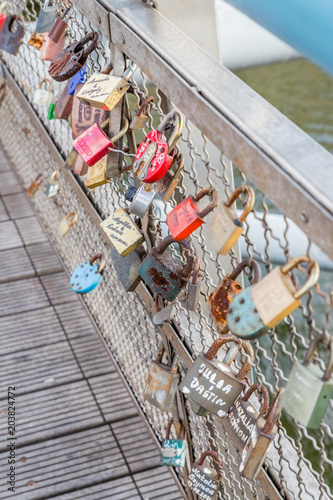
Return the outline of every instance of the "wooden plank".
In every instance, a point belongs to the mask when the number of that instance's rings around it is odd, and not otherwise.
[[[158,468],[137,473],[133,475],[135,481],[143,497],[144,498],[163,500],[180,500],[183,498],[178,489],[167,467],[158,467]]]
[[[30,217],[26,217],[22,219],[16,219],[17,226],[25,245],[27,245],[44,242],[48,241],[47,237],[42,228],[38,220],[35,216]]]
[[[4,156],[4,153],[0,160],[0,172],[3,172],[11,170],[10,166],[8,162]]]
[[[0,172],[0,195],[4,195],[22,192],[22,188],[16,177],[12,171],[7,171],[3,172]]]
[[[54,304],[59,304],[78,301],[78,297],[76,293],[72,291],[69,282],[69,278],[65,272],[55,274],[47,275],[41,277],[42,282],[53,305]]]
[[[0,222],[4,221],[9,219],[9,217],[4,204],[1,198],[0,199]]]
[[[29,311],[49,306],[49,302],[38,278],[28,278],[30,279],[20,280],[0,285],[0,315],[17,314],[18,312]],[[42,315],[41,310],[38,314]]]
[[[87,378],[111,372],[115,372],[116,369],[107,352],[105,345],[99,337],[95,331],[94,335],[76,338],[70,341],[84,373]]]
[[[75,338],[89,335],[92,338],[96,338],[96,332],[83,306],[80,301],[62,304],[55,306],[55,309],[59,315],[60,319],[65,330],[67,334],[71,340]]]
[[[37,271],[38,275],[47,274],[58,272],[63,270],[62,266],[50,243],[48,242],[44,242],[36,244],[27,246],[27,251]]]
[[[0,252],[0,259],[3,264],[2,269],[0,275],[0,283],[11,281],[24,278],[29,278],[35,276],[35,272],[28,255],[25,249],[22,247],[17,249],[4,250]]]
[[[7,221],[3,222],[0,222],[0,251],[2,250],[20,247],[23,246],[22,241],[13,221]]]
[[[131,477],[126,475],[126,477],[107,482],[81,489],[75,489],[75,498],[85,500],[100,500],[104,499],[113,500],[142,500],[142,496],[139,496],[137,489]],[[70,493],[54,497],[54,500],[73,500],[73,492]]]
[[[34,213],[27,199],[26,195],[22,191],[22,193],[13,194],[4,196],[2,199],[12,219],[26,217],[34,215]]]

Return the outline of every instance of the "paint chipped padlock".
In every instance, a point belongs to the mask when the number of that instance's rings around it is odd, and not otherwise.
[[[240,292],[233,300],[229,307],[227,318],[227,323],[230,330],[236,335],[245,339],[252,339],[257,338],[266,333],[267,328],[272,328],[282,321],[284,317],[292,313],[295,309],[301,305],[300,298],[310,290],[318,281],[320,270],[318,263],[306,256],[300,256],[289,261],[282,267],[277,267],[256,284],[253,285]],[[302,263],[307,263],[311,266],[309,277],[307,281],[301,288],[297,290],[289,274],[287,274]]]
[[[218,191],[213,188],[205,188],[196,195],[191,197],[191,195],[186,198],[170,212],[167,215],[167,222],[169,230],[175,240],[180,241],[186,238],[205,222],[204,219],[210,212],[214,210],[218,202]],[[202,210],[202,209],[198,202],[205,196],[209,196],[210,202],[206,208]]]
[[[39,33],[33,32],[30,37],[29,42],[28,40],[28,45],[32,46],[38,50],[41,50],[44,38],[44,34],[43,33]]]
[[[181,427],[180,434],[180,439],[170,439],[170,433],[171,427],[174,423],[174,419],[170,419],[167,426],[166,431],[166,436],[162,443],[161,456],[161,465],[177,467],[183,467],[185,466],[187,447],[187,442],[185,438],[185,428],[183,424],[177,424]]]
[[[148,118],[148,113],[154,103],[154,99],[152,96],[148,96],[142,100],[142,102],[137,112],[130,123],[130,127],[128,127],[132,130],[135,130],[144,128],[147,122]]]
[[[215,500],[217,497],[221,479],[221,474],[214,468],[205,465],[204,460],[209,456],[213,457],[215,461],[219,462],[219,464],[224,470],[224,465],[222,459],[217,452],[210,450],[206,450],[201,456],[198,461],[194,463],[188,480],[188,484],[193,491],[201,498],[207,500]]]
[[[69,45],[59,53],[57,57],[54,59],[49,68],[49,74],[55,81],[61,82],[69,79],[77,73],[81,69],[82,69],[89,55],[98,45],[100,36],[97,31],[89,33],[80,40]],[[90,41],[91,42],[85,49],[84,46]]]
[[[68,120],[72,110],[73,100],[73,96],[68,93],[70,82],[69,80],[63,90],[63,91],[58,99],[55,104],[55,118],[60,119]]]
[[[263,386],[259,387],[259,384],[253,384],[246,392],[243,398],[238,398],[234,403],[226,417],[221,421],[228,435],[234,443],[237,450],[242,450],[244,447],[255,425],[257,418],[263,416],[267,412],[269,405],[269,395],[267,389]],[[258,389],[263,399],[259,414],[257,412],[253,406],[249,402],[249,397]]]
[[[124,257],[131,253],[136,248],[144,242],[144,237],[137,226],[123,208],[120,208],[100,224],[110,242],[114,246],[118,253]]]
[[[125,196],[126,200],[131,202],[129,206],[129,211],[133,214],[139,217],[143,218],[149,209],[154,199],[156,194],[153,188],[153,185],[147,184],[141,184],[140,188],[135,188],[134,186],[130,186],[127,190]]]
[[[159,346],[158,352],[155,360],[153,361],[148,374],[144,391],[144,398],[154,406],[163,411],[167,412],[172,410],[173,405],[179,381],[178,366],[178,359],[176,355],[173,357],[171,367],[161,362],[164,354],[164,350],[163,341]]]
[[[12,55],[16,55],[23,40],[24,35],[24,31],[23,18],[17,15],[6,15],[3,25],[0,31],[0,49],[7,52]],[[15,25],[15,31],[13,30]]]
[[[27,189],[27,193],[30,198],[33,198],[35,194],[40,187],[40,182],[42,178],[42,174],[39,174],[32,182],[28,188]]]
[[[178,112],[174,111],[167,114],[156,130],[151,131],[146,138],[141,144],[137,152],[133,166],[133,171],[140,181],[148,183],[153,183],[161,179],[172,165],[174,158],[174,148],[182,132],[183,124],[182,116]]]
[[[67,216],[62,219],[58,226],[58,231],[61,236],[66,236],[67,234],[73,226],[77,221],[78,217],[76,211],[71,211]]]
[[[311,342],[303,363],[296,360],[289,378],[282,401],[283,407],[293,418],[306,427],[311,429],[315,429],[319,428],[328,406],[333,393],[333,382],[332,378],[333,368],[333,337],[328,338],[324,335],[317,335]],[[315,354],[320,343],[326,345],[330,352],[330,357],[324,374],[319,367],[312,362]]]
[[[226,276],[218,286],[211,294],[207,300],[212,318],[218,329],[221,332],[226,329],[227,321],[227,314],[230,304],[236,295],[237,295],[243,290],[240,284],[236,279],[243,270],[247,267],[251,269],[253,273],[252,283],[257,283],[261,278],[261,270],[259,264],[252,259],[248,259],[241,262],[231,273]]]
[[[184,167],[184,158],[182,154],[178,154],[175,158],[174,164],[177,166],[173,175],[170,168],[161,179],[154,184],[154,188],[157,197],[161,199],[165,202],[169,201],[179,182],[179,177]]]
[[[33,103],[39,105],[47,107],[49,107],[50,104],[52,100],[53,94],[53,85],[50,79],[43,79],[40,83],[39,88],[35,91],[33,99]],[[44,84],[45,88],[43,88]],[[46,88],[47,86],[50,88]]]
[[[40,10],[36,26],[36,33],[44,33],[49,32],[53,25],[57,17],[57,13],[55,3],[50,0],[45,0],[43,6]]]
[[[167,236],[155,247],[153,247],[151,251],[145,259],[139,269],[139,273],[145,283],[155,292],[168,301],[172,301],[177,297],[181,290],[187,283],[193,268],[196,255],[196,252],[187,239],[180,243],[186,251],[186,263],[183,267],[176,259],[166,252],[168,246],[176,242],[171,236]]]
[[[252,211],[255,201],[255,195],[253,189],[247,185],[243,187],[238,187],[232,194],[226,202],[218,205],[213,215],[207,224],[207,235],[215,250],[219,253],[225,255],[229,252],[244,231],[244,227],[243,223],[248,215]],[[246,201],[244,209],[242,213],[238,218],[233,216],[231,209],[234,202],[240,197],[244,191],[246,195]]]
[[[59,180],[60,172],[58,171],[54,171],[51,176],[46,190],[46,196],[50,198],[55,196],[58,194],[59,190]]]
[[[246,386],[243,380],[249,371],[254,357],[253,351],[249,343],[243,343],[236,337],[230,334],[219,338],[215,341],[206,353],[200,353],[182,381],[179,388],[187,397],[211,413],[223,418],[229,410],[234,402],[245,388]],[[228,365],[214,358],[221,347],[228,342],[232,342],[243,347],[245,351],[250,356],[251,362],[246,361],[236,375]]]
[[[201,259],[197,256],[194,266],[190,280],[187,287],[187,295],[185,299],[181,301],[183,307],[190,311],[195,311],[199,303],[200,295],[201,284],[204,278],[200,274],[200,267]]]
[[[65,8],[61,15],[61,16],[56,18],[53,25],[49,31],[48,35],[50,39],[51,40],[55,43],[58,43],[59,41],[63,36],[68,25],[66,21],[69,17],[71,11],[70,7],[66,7],[68,8]]]
[[[260,471],[265,459],[270,446],[274,440],[277,433],[277,423],[280,417],[282,406],[281,400],[283,395],[284,389],[280,389],[277,393],[269,408],[265,417],[259,417],[257,420],[255,425],[252,430],[248,440],[242,452],[239,469],[242,476],[250,480],[254,480]]]
[[[73,291],[79,294],[85,294],[95,289],[99,285],[102,280],[105,263],[102,254],[96,254],[89,260],[84,262],[74,270],[71,276],[70,281],[70,285]],[[100,261],[99,265],[95,264],[98,260]]]
[[[113,265],[119,280],[123,286],[126,292],[134,291],[137,286],[141,280],[141,276],[140,276],[138,271],[142,261],[141,260],[139,255],[136,249],[129,254],[124,257],[120,255],[116,249],[112,247],[111,252],[111,257]]]

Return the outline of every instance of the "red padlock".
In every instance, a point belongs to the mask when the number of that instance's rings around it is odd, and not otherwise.
[[[180,241],[186,238],[205,222],[203,219],[209,213],[216,208],[218,201],[218,191],[213,188],[205,188],[196,195],[194,196],[188,196],[167,215],[167,222],[171,235],[175,240]],[[209,196],[210,200],[210,204],[206,208],[202,210],[198,202],[198,201],[205,196]]]
[[[149,133],[146,138],[141,144],[137,152],[133,167],[133,171],[140,180],[146,183],[154,183],[163,177],[172,164],[174,158],[174,154],[173,150],[182,132],[183,122],[182,116],[178,112],[174,111],[166,115],[164,119],[157,128]]]
[[[0,15],[0,30],[1,30],[6,18],[6,15]]]

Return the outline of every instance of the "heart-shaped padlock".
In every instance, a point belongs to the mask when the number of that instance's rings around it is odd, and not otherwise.
[[[102,254],[96,254],[88,261],[83,262],[82,264],[75,269],[71,276],[70,283],[72,290],[77,293],[81,294],[85,294],[95,289],[99,285],[102,280],[104,267],[105,267],[105,261],[103,258]],[[93,263],[99,259],[101,263],[98,265]]]

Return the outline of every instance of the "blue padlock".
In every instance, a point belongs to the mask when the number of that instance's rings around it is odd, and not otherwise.
[[[80,84],[84,83],[86,70],[87,69],[87,65],[85,64],[83,68],[76,73],[70,80],[68,92],[69,95],[74,96],[76,86],[79,84]]]
[[[71,276],[70,283],[72,290],[77,293],[81,294],[85,294],[95,289],[99,285],[102,280],[104,267],[105,267],[105,262],[102,257],[102,254],[97,254],[88,261],[83,262],[82,264],[75,269]],[[98,265],[93,263],[99,259],[101,263]]]

